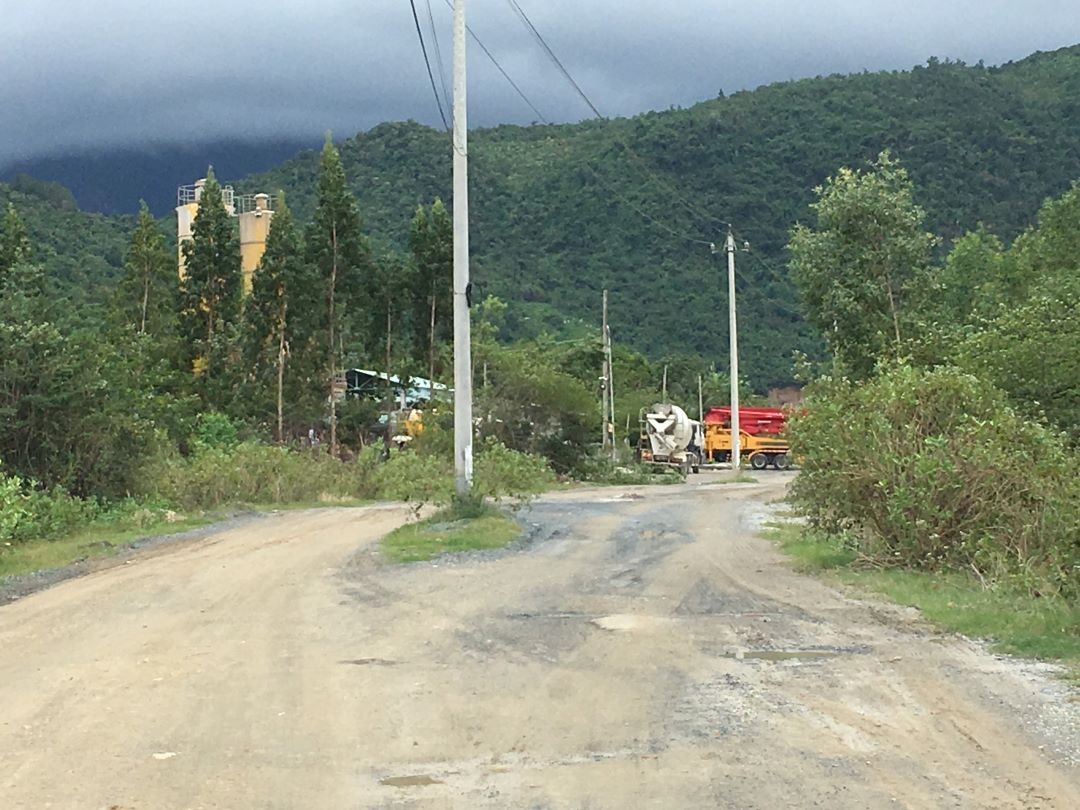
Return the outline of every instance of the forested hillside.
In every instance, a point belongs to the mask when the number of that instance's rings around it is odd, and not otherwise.
[[[60,290],[68,314],[85,304],[94,309],[108,298],[120,272],[124,255],[135,221],[135,217],[113,216],[80,211],[70,191],[61,185],[38,181],[22,175],[10,184],[0,184],[0,210],[6,210],[9,203],[14,205],[26,226],[31,242],[35,247],[34,260],[46,268],[51,282]],[[94,311],[82,313],[93,318]]]
[[[841,165],[859,165],[888,148],[908,167],[931,230],[948,241],[980,223],[1009,240],[1031,221],[1043,199],[1061,194],[1080,172],[1080,46],[993,68],[933,60],[909,72],[833,76],[772,85],[678,110],[572,125],[498,128],[473,132],[471,144],[474,278],[481,290],[510,302],[506,338],[598,322],[601,289],[610,288],[614,337],[654,356],[694,352],[726,364],[727,319],[723,256],[711,254],[708,243],[722,241],[727,221],[752,250],[739,256],[740,326],[744,374],[757,389],[790,379],[792,349],[818,346],[800,314],[785,268],[784,247],[793,224],[806,217],[814,188]],[[412,123],[384,124],[341,143],[342,157],[375,249],[402,252],[415,205],[450,195],[450,150],[447,134]],[[127,223],[79,214],[61,199],[45,203],[40,190],[23,218],[56,256],[44,258],[55,276],[90,287],[118,265]],[[233,181],[241,190],[286,190],[290,205],[302,220],[310,216],[318,155],[304,152],[271,172]]]

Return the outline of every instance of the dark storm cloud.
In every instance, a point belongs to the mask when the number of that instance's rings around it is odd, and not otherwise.
[[[171,5],[134,0],[7,0],[0,12],[0,164],[15,158],[102,146],[249,136],[314,136],[330,129],[341,137],[383,121],[411,118],[434,124],[438,118],[423,67],[407,0],[265,0],[259,3],[192,1]],[[1080,42],[1080,17],[1072,0],[1034,2],[921,0],[886,5],[864,0],[725,2],[716,0],[518,0],[604,115],[623,115],[680,105],[778,80],[838,72],[908,68],[933,56],[993,64]],[[469,23],[549,120],[577,120],[590,114],[520,24],[506,0],[468,0]],[[474,46],[470,55],[471,124],[528,123],[536,118]],[[444,0],[431,1],[449,71],[449,11]],[[417,1],[426,23],[426,0]]]

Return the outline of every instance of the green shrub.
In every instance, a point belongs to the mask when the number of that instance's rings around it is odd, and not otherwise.
[[[389,460],[379,466],[374,477],[376,489],[380,498],[405,501],[420,506],[429,503],[444,505],[449,503],[454,492],[454,473],[452,460],[444,456],[418,453],[408,450],[392,454]]]
[[[191,441],[192,448],[196,453],[208,450],[230,450],[236,447],[240,442],[238,425],[228,416],[218,412],[205,412],[198,415]]]
[[[823,378],[810,387],[804,413],[791,420],[789,435],[803,469],[793,485],[793,498],[814,527],[854,543],[862,553],[879,563],[931,570],[951,568],[977,571],[982,577],[1023,579],[1033,588],[1076,589],[1080,581],[1077,533],[1080,522],[1080,499],[1073,466],[1060,435],[1014,413],[1001,390],[953,367],[922,371],[899,365],[858,387],[843,379]]]
[[[20,479],[8,476],[0,472],[0,541],[9,542],[13,539],[20,524],[26,521],[29,514]]]
[[[249,442],[226,448],[206,446],[189,458],[174,456],[160,457],[150,465],[144,477],[144,495],[159,497],[183,509],[194,510],[212,509],[231,504],[274,504],[315,501],[325,497],[348,499],[370,499],[378,493],[375,477],[378,455],[377,448],[367,448],[352,462],[344,463],[324,453],[298,453],[286,448]]]
[[[30,540],[53,539],[68,534],[95,518],[101,512],[97,502],[76,498],[58,486],[49,491],[38,488],[34,482],[7,475],[0,471],[0,542],[10,545]]]
[[[521,503],[549,488],[555,481],[554,473],[545,458],[513,450],[498,442],[490,439],[482,444],[475,461],[473,494],[479,497],[500,500],[507,499]]]

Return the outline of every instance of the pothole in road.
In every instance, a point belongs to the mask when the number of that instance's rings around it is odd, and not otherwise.
[[[820,648],[818,649],[772,649],[742,650],[724,653],[725,658],[737,660],[756,660],[776,662],[794,660],[814,660],[827,659],[845,655],[865,654],[868,650],[852,648],[847,649],[837,648]]]
[[[672,623],[671,618],[647,615],[625,614],[616,614],[590,619],[591,623],[604,630],[615,632],[627,632],[649,630],[667,627]]]
[[[340,660],[338,664],[361,666],[395,666],[399,662],[378,658],[360,658],[356,659]]]
[[[381,785],[401,788],[408,787],[416,787],[443,784],[442,780],[436,779],[426,774],[421,775],[399,776],[386,777],[380,780]]]
[[[841,654],[835,651],[823,650],[750,650],[726,653],[725,657],[739,660],[748,659],[753,660],[780,661],[798,659],[821,659],[834,657]]]

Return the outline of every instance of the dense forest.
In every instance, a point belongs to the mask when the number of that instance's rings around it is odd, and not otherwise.
[[[614,338],[656,359],[669,355],[697,355],[725,367],[727,327],[723,256],[711,254],[708,242],[720,242],[729,221],[751,250],[738,256],[743,375],[756,390],[791,380],[794,349],[820,355],[821,343],[807,324],[787,274],[785,248],[792,225],[808,216],[814,189],[841,165],[861,165],[888,148],[909,171],[930,229],[942,239],[940,252],[956,237],[981,223],[1008,242],[1028,224],[1044,199],[1061,194],[1080,173],[1080,46],[992,68],[935,60],[910,71],[827,77],[775,84],[681,109],[571,125],[501,127],[473,132],[471,144],[474,277],[479,290],[508,302],[503,338],[510,339],[548,333],[575,335],[596,325],[602,289],[610,288]],[[343,162],[375,252],[405,252],[410,211],[439,197],[450,198],[450,149],[447,134],[412,123],[385,124],[339,143]],[[51,275],[78,299],[93,302],[117,278],[130,221],[80,213],[61,189],[24,179],[0,189],[0,203],[16,202]],[[242,191],[283,191],[300,220],[313,212],[318,152],[304,152],[268,173],[230,180]]]

